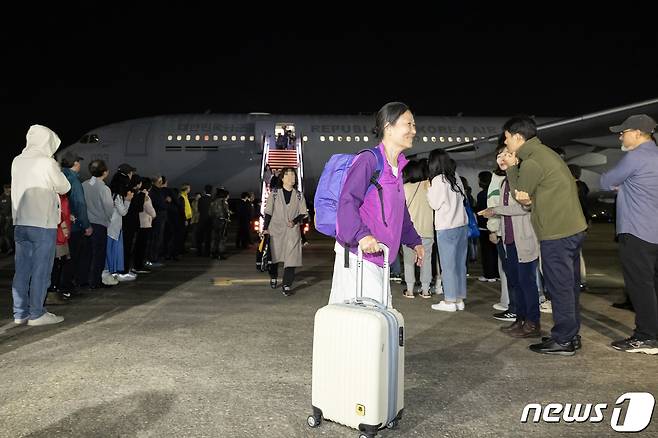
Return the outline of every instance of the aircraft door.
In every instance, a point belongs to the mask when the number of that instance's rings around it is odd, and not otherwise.
[[[147,146],[151,125],[150,123],[137,122],[131,126],[125,148],[125,152],[127,156],[143,156],[147,155]]]

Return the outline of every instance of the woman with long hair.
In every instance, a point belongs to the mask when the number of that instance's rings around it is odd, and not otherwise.
[[[464,207],[465,191],[459,176],[455,169],[455,163],[443,149],[434,149],[429,156],[429,176],[431,184],[427,194],[427,199],[434,212],[434,224],[439,251],[444,295],[444,300],[430,306],[435,310],[452,312],[465,309],[464,300],[466,296],[466,261],[468,241],[468,218]]]

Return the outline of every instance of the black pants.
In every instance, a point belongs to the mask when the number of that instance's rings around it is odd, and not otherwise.
[[[584,231],[574,235],[554,240],[544,240],[540,242],[540,247],[544,278],[547,286],[551,293],[552,312],[554,324],[550,336],[559,343],[569,342],[580,330],[580,308],[579,304],[580,284],[580,252],[585,235]]]
[[[124,268],[123,273],[129,273],[131,266],[133,253],[133,247],[137,233],[139,228],[133,225],[128,225],[123,228],[123,240],[124,262]]]
[[[143,270],[144,266],[147,244],[150,238],[151,234],[152,228],[140,228],[137,234],[137,238],[135,243],[134,258],[134,262],[133,262],[135,269],[139,270]]]
[[[634,332],[635,337],[642,340],[658,340],[658,244],[652,244],[631,234],[624,233],[619,235],[619,250],[626,290],[631,300],[636,315],[635,320],[636,326]]]
[[[283,285],[287,286],[291,286],[294,281],[295,273],[295,267],[287,267],[284,269],[283,280]],[[269,268],[270,278],[277,278],[278,274],[278,269],[279,263],[272,263]]]
[[[70,271],[71,262],[67,255],[60,257],[55,257],[51,274],[51,285],[49,289],[60,291],[64,290],[68,291],[71,289],[67,289],[64,282],[65,272]]]
[[[166,210],[161,210],[156,213],[156,218],[153,219],[152,224],[152,229],[148,247],[148,252],[147,256],[149,261],[156,262],[160,257],[164,243],[164,236],[167,219],[166,218],[167,213]]]
[[[481,259],[483,270],[483,276],[488,279],[499,278],[500,275],[498,271],[498,252],[495,244],[492,243],[489,239],[490,232],[482,230],[480,230],[480,238],[479,236],[481,251]]]
[[[208,256],[210,253],[211,242],[212,232],[212,220],[209,216],[205,218],[200,218],[199,222],[197,226],[196,241],[196,247],[198,255],[203,256]]]
[[[83,231],[74,230],[70,235],[69,239],[70,263],[69,261],[70,269],[64,270],[62,281],[62,287],[67,290],[73,289],[74,285],[80,286],[84,286],[88,284],[89,271],[90,249],[91,237],[85,236]]]
[[[92,287],[99,287],[102,282],[102,272],[105,266],[106,259],[107,237],[107,227],[97,224],[92,223],[93,231],[91,238],[91,256],[89,274],[89,285]]]
[[[250,226],[250,222],[242,220],[238,224],[238,230],[236,238],[236,248],[240,248],[244,249],[249,247],[251,245]]]

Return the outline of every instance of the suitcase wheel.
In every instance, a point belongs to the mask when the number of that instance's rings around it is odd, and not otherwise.
[[[376,435],[364,433],[360,433],[359,436],[359,438],[374,438],[375,436]]]
[[[394,419],[386,425],[386,428],[391,429],[395,429],[397,428],[399,423],[398,419]]]
[[[307,423],[309,427],[314,428],[319,427],[321,423],[321,417],[315,417],[311,415],[307,419]]]

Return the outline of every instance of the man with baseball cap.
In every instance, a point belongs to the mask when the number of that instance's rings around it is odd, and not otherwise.
[[[652,135],[656,128],[656,121],[646,114],[631,115],[620,125],[610,127],[611,132],[618,133],[625,155],[613,169],[601,176],[600,184],[602,190],[617,190],[617,213],[616,232],[619,238],[619,250],[626,290],[630,296],[636,315],[636,325],[633,335],[629,338],[612,342],[612,347],[620,351],[658,354],[658,159],[658,149]]]

